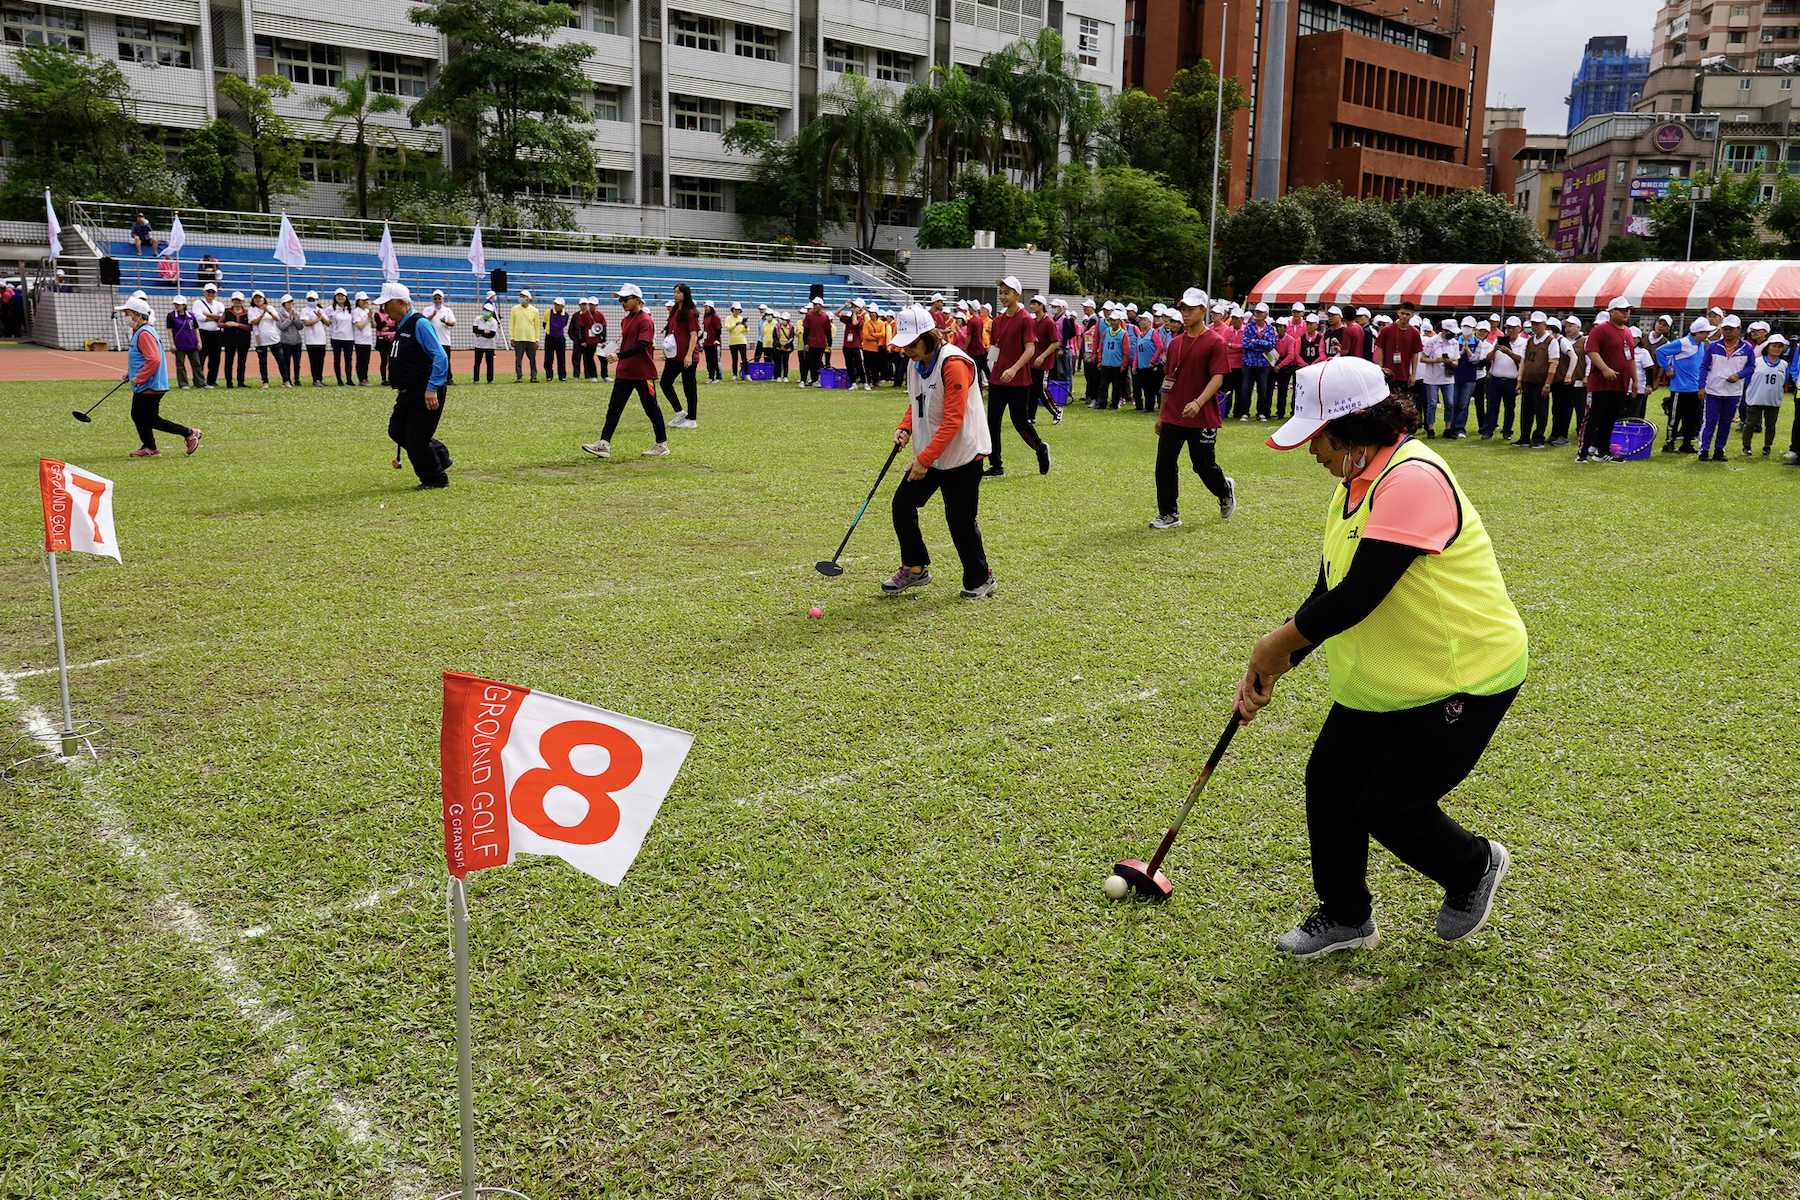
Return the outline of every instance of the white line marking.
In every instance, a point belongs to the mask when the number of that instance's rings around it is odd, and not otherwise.
[[[267,1003],[261,986],[246,974],[238,959],[225,948],[226,941],[195,907],[164,883],[159,862],[129,830],[123,813],[99,795],[96,781],[85,775],[85,760],[72,758],[61,760],[79,779],[78,793],[94,824],[97,837],[111,846],[123,861],[138,868],[159,891],[149,905],[162,924],[175,931],[198,957],[215,988],[226,997],[242,1019],[263,1036],[282,1039],[273,1062],[303,1061],[310,1057],[307,1045],[293,1029],[293,1011]],[[377,1133],[372,1114],[364,1105],[339,1093],[309,1065],[297,1065],[287,1080],[296,1091],[323,1091],[328,1119],[354,1146],[382,1151],[384,1161],[391,1157],[392,1138]],[[31,736],[49,751],[60,747],[59,732],[43,711],[25,703],[17,690],[15,674],[0,672],[0,701],[13,704]],[[383,1162],[383,1168],[395,1177],[395,1200],[411,1200],[424,1194],[424,1172]],[[359,908],[375,903],[378,892],[357,901]]]
[[[151,650],[129,655],[124,655],[112,658],[104,658],[81,663],[69,664],[69,671],[84,670],[130,660],[143,658],[162,652],[158,650]],[[5,678],[18,679],[46,675],[53,675],[57,673],[57,667],[30,668],[4,673]]]

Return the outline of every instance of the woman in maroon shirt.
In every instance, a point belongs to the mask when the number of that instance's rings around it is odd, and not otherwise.
[[[661,379],[662,392],[673,410],[671,428],[695,428],[697,423],[696,363],[699,355],[702,330],[700,315],[691,295],[691,289],[684,283],[676,283],[673,288],[674,305],[665,324],[664,333],[673,336],[675,343],[674,357],[666,357]],[[679,375],[687,403],[685,411],[676,398],[674,382]]]
[[[723,382],[720,364],[720,351],[722,336],[722,321],[711,302],[707,302],[704,306],[702,322],[703,335],[703,346],[707,368],[707,378],[709,383]]]
[[[629,398],[635,393],[651,421],[656,438],[654,446],[643,452],[643,456],[669,455],[664,421],[650,387],[656,375],[652,352],[655,336],[654,323],[644,310],[641,290],[634,284],[622,284],[616,294],[626,314],[621,324],[618,351],[609,358],[615,367],[615,379],[602,436],[597,442],[582,445],[583,450],[599,458],[611,458],[610,441]]]

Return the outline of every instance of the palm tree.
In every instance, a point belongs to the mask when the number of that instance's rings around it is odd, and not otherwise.
[[[1078,105],[1080,89],[1075,57],[1066,52],[1060,33],[1046,25],[1032,40],[1021,40],[985,57],[982,76],[1003,94],[1011,125],[1023,143],[1026,176],[1034,187],[1040,185],[1046,168],[1056,161],[1065,116]]]
[[[334,129],[333,143],[342,143],[348,131],[354,131],[350,145],[355,171],[355,188],[359,218],[367,219],[368,164],[380,141],[384,139],[397,151],[400,169],[405,170],[406,147],[393,129],[372,121],[378,115],[403,112],[406,108],[398,96],[372,91],[368,73],[341,81],[335,95],[315,96],[308,103],[325,110],[323,120]]]
[[[899,115],[916,126],[925,143],[927,196],[932,200],[949,199],[959,160],[967,151],[985,159],[1005,120],[1005,102],[997,89],[970,74],[959,64],[932,67],[927,79],[910,84],[899,100]]]
[[[1071,161],[1085,165],[1090,165],[1101,140],[1104,128],[1111,114],[1109,106],[1094,87],[1083,84],[1078,89],[1074,105],[1064,115],[1064,138],[1069,148]]]
[[[876,228],[876,209],[882,196],[902,188],[918,155],[914,130],[895,111],[896,97],[890,89],[873,85],[863,75],[845,74],[837,88],[821,95],[821,114],[803,130],[803,160],[815,164],[822,186],[829,187],[840,183],[854,194],[854,220],[859,242],[865,251],[873,250]]]

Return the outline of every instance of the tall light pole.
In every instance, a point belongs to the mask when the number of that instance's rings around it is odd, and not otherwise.
[[[1221,5],[1220,53],[1215,64],[1215,77],[1217,101],[1215,119],[1215,147],[1212,174],[1212,194],[1209,226],[1208,268],[1206,292],[1210,300],[1213,291],[1214,261],[1216,246],[1216,220],[1219,188],[1218,177],[1222,137],[1223,63],[1229,4]]]
[[[1696,211],[1698,202],[1703,201],[1710,201],[1713,186],[1695,187],[1690,179],[1689,189],[1690,209],[1690,220],[1687,238],[1685,261],[1692,261],[1692,249]]]

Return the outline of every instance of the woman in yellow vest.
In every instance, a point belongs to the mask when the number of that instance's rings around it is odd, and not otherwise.
[[[1484,523],[1443,459],[1412,436],[1420,423],[1411,399],[1391,389],[1379,368],[1361,358],[1337,357],[1297,372],[1294,417],[1267,440],[1277,450],[1307,446],[1316,461],[1339,480],[1327,506],[1321,567],[1313,593],[1292,619],[1258,640],[1237,693],[1238,710],[1246,722],[1270,702],[1276,681],[1316,645],[1324,644],[1332,703],[1306,768],[1307,820],[1318,906],[1306,920],[1278,940],[1277,949],[1301,959],[1375,944],[1379,939],[1366,880],[1369,837],[1446,890],[1436,927],[1439,938],[1459,942],[1484,926],[1510,859],[1504,845],[1469,833],[1438,805],[1472,771],[1525,679],[1528,667],[1527,631],[1505,587]]]

